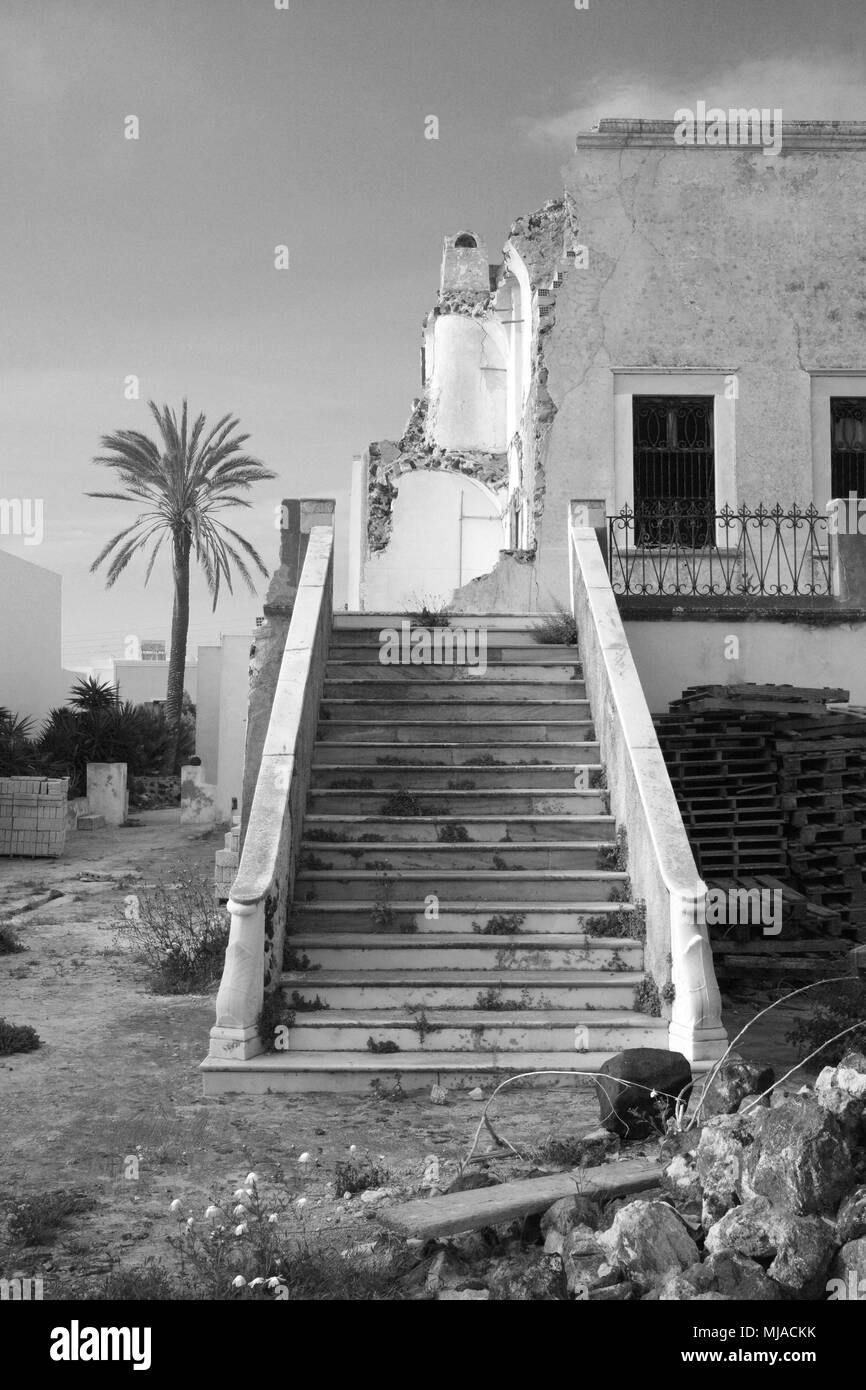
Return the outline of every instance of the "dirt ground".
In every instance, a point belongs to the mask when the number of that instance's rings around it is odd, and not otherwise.
[[[44,1043],[36,1052],[0,1057],[0,1276],[42,1273],[48,1299],[56,1288],[167,1254],[166,1237],[176,1229],[168,1205],[178,1197],[185,1212],[200,1217],[209,1201],[232,1192],[251,1169],[291,1198],[306,1197],[303,1220],[353,1238],[371,1239],[379,1204],[345,1200],[331,1187],[337,1163],[368,1158],[388,1172],[389,1203],[419,1193],[428,1156],[438,1157],[444,1186],[467,1154],[480,1117],[481,1104],[457,1092],[435,1105],[426,1091],[397,1100],[371,1094],[203,1098],[199,1065],[206,1053],[214,996],[157,996],[147,991],[147,970],[115,939],[125,896],[145,884],[170,880],[177,863],[194,864],[209,876],[223,833],[181,828],[176,810],[138,813],[134,827],[70,834],[61,860],[0,860],[0,925],[11,922],[25,952],[0,956],[0,1016],[35,1028]],[[512,1089],[499,1098],[490,1118],[517,1148],[584,1133],[598,1125],[598,1107],[587,1084]],[[6,1239],[4,1216],[14,1204],[57,1188],[80,1190],[95,1198],[95,1209],[64,1222],[50,1248],[12,1246]],[[772,1061],[779,1076],[794,1061],[784,1037],[794,1014],[787,1007],[758,1022],[740,1049],[748,1056]],[[64,895],[37,909],[15,914],[16,904],[50,888]],[[732,1035],[755,1010],[741,1002],[725,1018]],[[500,1176],[522,1175],[519,1164],[495,1161]]]

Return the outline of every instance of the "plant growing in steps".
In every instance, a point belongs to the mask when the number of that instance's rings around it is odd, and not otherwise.
[[[349,837],[343,833],[322,828],[315,827],[305,830],[304,836],[305,840],[311,843],[327,843],[340,844],[349,842]]]
[[[656,982],[651,975],[646,975],[642,981],[635,987],[634,1000],[634,1011],[653,1017],[662,1017],[661,1000]]]
[[[430,1023],[424,1006],[414,1006],[411,1011],[415,1015],[415,1020],[412,1026],[418,1035],[420,1044],[423,1048],[427,1036],[432,1033],[440,1031],[440,1025],[435,1025]]]
[[[481,992],[477,995],[475,1007],[479,1010],[486,1012],[501,1011],[524,1010],[531,1008],[525,990],[520,1000],[505,999],[498,990],[491,988],[486,991]]]
[[[535,624],[532,634],[534,640],[539,644],[576,646],[578,641],[578,632],[574,615],[557,603],[554,613],[548,615]]]
[[[422,596],[414,595],[415,601],[418,606],[414,611],[410,611],[408,615],[412,623],[416,626],[425,628],[448,627],[450,623],[450,610],[448,604],[439,602],[434,598],[427,595]]]
[[[475,790],[477,786],[476,782],[472,778],[458,777],[460,778],[449,779],[447,785],[448,790],[461,791],[466,791]]]
[[[386,873],[394,867],[390,861],[375,860],[371,860],[367,862],[365,871],[382,871]]]
[[[364,833],[357,837],[358,843],[384,843],[386,837],[373,833]]]
[[[299,862],[299,869],[301,872],[308,871],[319,871],[331,869],[334,867],[332,863],[327,862],[318,855],[307,851],[302,853]]]
[[[266,992],[257,1021],[258,1035],[267,1051],[276,1051],[276,1040],[280,1032],[292,1028],[295,1022],[295,1013],[287,1004],[280,989]]]
[[[441,826],[437,827],[437,840],[441,843],[465,843],[471,841],[467,827],[462,824],[456,824],[448,823]]]
[[[510,865],[499,853],[494,853],[492,857],[492,863],[494,868],[500,871],[505,871],[512,872],[520,870],[520,866]]]
[[[369,777],[348,777],[331,779],[328,784],[328,789],[333,790],[371,790],[374,786],[373,780]]]
[[[393,893],[393,882],[387,873],[382,873],[377,881],[377,893],[371,909],[371,916],[374,927],[381,932],[393,931],[397,925],[397,918],[392,905]]]
[[[484,935],[513,935],[519,933],[525,921],[525,915],[518,913],[509,914],[493,914],[484,925],[473,920],[472,927],[474,933]]]
[[[598,868],[607,869],[622,872],[626,871],[628,867],[628,849],[627,832],[625,827],[618,827],[616,835],[616,840],[614,844],[605,846],[598,852]]]
[[[471,765],[475,767],[489,767],[503,765],[502,761],[496,758],[491,753],[486,753],[476,756],[471,759]]]
[[[668,981],[662,987],[660,991],[660,997],[663,1003],[670,1004],[674,1002],[676,995],[676,989],[673,981]]]
[[[606,972],[613,973],[627,972],[630,968],[628,964],[623,960],[619,948],[612,951],[610,956],[606,963],[602,965],[601,969]]]
[[[291,1003],[295,1012],[315,1012],[328,1010],[331,1006],[323,1001],[317,994],[314,1000],[310,1000],[301,995],[297,990],[293,990],[291,996]]]
[[[396,766],[403,767],[412,765],[409,759],[393,756],[380,756],[375,759],[376,765],[387,766]]]
[[[592,914],[585,919],[585,932],[589,936],[630,939],[644,942],[646,938],[646,904],[644,900],[638,899],[631,908],[614,914]]]
[[[595,790],[608,790],[607,773],[605,767],[593,769],[590,774],[589,785],[590,789]]]
[[[629,878],[623,883],[616,883],[611,886],[608,895],[608,902],[626,902],[630,900],[632,892],[632,886]]]
[[[395,790],[393,795],[386,800],[381,809],[381,815],[391,817],[418,817],[424,815],[425,811],[413,793],[403,788]]]
[[[283,960],[283,970],[289,972],[314,972],[321,969],[320,964],[311,964],[310,960],[305,952],[300,952],[291,944],[291,940],[287,937],[284,947]]]
[[[399,1044],[390,1039],[378,1041],[371,1036],[367,1040],[366,1047],[372,1054],[386,1054],[400,1052]]]

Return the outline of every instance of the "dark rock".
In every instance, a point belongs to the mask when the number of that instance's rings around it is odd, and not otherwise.
[[[728,1252],[741,1255],[767,1266],[767,1274],[786,1295],[802,1298],[817,1298],[823,1289],[834,1245],[827,1223],[815,1216],[799,1216],[775,1207],[764,1197],[755,1197],[730,1210],[706,1234],[706,1250],[712,1256]]]
[[[566,1272],[567,1284],[570,1294],[577,1298],[583,1298],[591,1291],[597,1288],[611,1286],[620,1282],[620,1273],[607,1262],[607,1255],[589,1226],[576,1226],[563,1237],[562,1257]]]
[[[713,1118],[702,1130],[696,1157],[696,1167],[702,1193],[702,1222],[706,1230],[741,1200],[744,1194],[744,1179],[746,1154],[753,1142],[757,1119],[750,1116],[721,1114]]]
[[[866,1186],[859,1186],[843,1199],[836,1216],[836,1233],[838,1243],[843,1245],[866,1236]]]
[[[716,1115],[736,1113],[745,1096],[757,1096],[773,1085],[775,1078],[774,1069],[769,1066],[747,1061],[739,1053],[732,1052],[721,1065],[711,1084],[706,1085],[699,1098],[700,1118],[704,1123]]]
[[[671,1274],[680,1272],[697,1262],[698,1254],[695,1242],[672,1207],[663,1202],[638,1200],[618,1210],[610,1229],[598,1235],[598,1243],[605,1252],[609,1265],[622,1270],[626,1276],[644,1287],[648,1287]]]
[[[852,1153],[842,1125],[833,1114],[807,1098],[789,1100],[767,1112],[754,1112],[759,1116],[755,1139],[746,1156],[746,1181],[752,1192],[797,1215],[835,1213],[841,1198],[857,1183]]]
[[[732,1298],[750,1301],[776,1301],[781,1297],[779,1288],[756,1261],[728,1250],[708,1257],[704,1266],[711,1274],[718,1291]]]
[[[558,1254],[539,1254],[525,1251],[521,1256],[500,1260],[493,1265],[488,1275],[488,1284],[491,1299],[497,1301],[550,1301],[565,1300],[568,1296],[566,1275],[562,1259]]]
[[[595,1082],[602,1126],[624,1139],[634,1140],[664,1131],[666,1121],[673,1116],[677,1097],[684,1093],[686,1099],[692,1083],[691,1067],[685,1057],[677,1052],[651,1048],[635,1048],[620,1052],[606,1062],[601,1069],[602,1074]]]

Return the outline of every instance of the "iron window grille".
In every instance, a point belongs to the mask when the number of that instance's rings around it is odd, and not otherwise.
[[[633,446],[635,546],[653,546],[676,540],[677,545],[703,547],[711,540],[715,496],[713,396],[634,396],[633,401]],[[676,508],[686,508],[680,515]]]
[[[859,497],[866,496],[866,397],[835,397],[830,399],[831,415],[831,498],[847,497],[852,492]]]

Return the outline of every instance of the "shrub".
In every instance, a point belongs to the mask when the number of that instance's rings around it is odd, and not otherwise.
[[[37,772],[37,754],[32,739],[33,719],[14,714],[4,707],[0,707],[0,777],[27,776]]]
[[[336,1194],[340,1196],[348,1192],[353,1196],[368,1190],[374,1190],[385,1185],[391,1176],[387,1169],[375,1166],[369,1159],[360,1164],[353,1161],[337,1164],[334,1180]]]
[[[0,956],[5,955],[23,952],[25,948],[21,942],[15,937],[10,927],[0,927]]]
[[[563,645],[576,645],[578,641],[577,625],[574,616],[560,605],[556,605],[554,613],[546,616],[535,625],[533,633],[534,640],[540,644]]]
[[[866,982],[852,979],[842,979],[831,984],[822,986],[811,992],[815,1008],[808,1018],[799,1020],[787,1036],[787,1040],[803,1058],[839,1032],[859,1023],[859,1029],[846,1035],[822,1050],[814,1060],[814,1064],[819,1067],[838,1064],[846,1052],[855,1046],[863,1046],[866,1039]]]
[[[45,1192],[17,1205],[9,1214],[8,1221],[9,1233],[13,1241],[30,1246],[48,1244],[60,1225],[71,1216],[91,1211],[96,1207],[96,1199],[89,1194],[79,1191],[61,1189]]]
[[[18,1025],[10,1023],[4,1018],[0,1018],[0,1055],[8,1055],[36,1050],[42,1045],[42,1041],[34,1029],[28,1025]]]
[[[194,869],[182,864],[175,870],[175,882],[160,884],[139,894],[129,916],[119,925],[118,940],[128,945],[151,969],[150,987],[154,992],[166,994],[195,993],[207,988],[221,973],[229,932],[228,913],[215,905],[212,884]]]
[[[647,975],[635,988],[634,999],[634,1011],[654,1017],[661,1017],[661,1000],[658,988],[654,979],[651,975]]]
[[[416,597],[418,608],[409,614],[412,623],[417,626],[425,628],[448,627],[450,622],[450,612],[448,604],[437,600],[429,596],[424,596],[420,598]]]
[[[79,706],[51,710],[37,742],[36,750],[40,766],[49,776],[70,776],[70,795],[83,795],[86,790],[86,766],[88,762],[125,762],[131,778],[157,772],[162,768],[173,745],[171,732],[161,709],[127,702],[100,703],[110,687],[100,687],[96,690],[87,689],[71,696],[79,700]],[[194,723],[188,709],[182,718],[180,757],[183,762],[193,753],[195,740]]]

